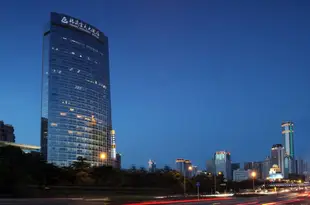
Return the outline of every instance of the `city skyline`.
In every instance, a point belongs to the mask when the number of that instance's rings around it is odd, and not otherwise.
[[[175,159],[181,157],[190,160],[199,167],[205,167],[206,159],[218,150],[229,150],[232,154],[232,162],[261,161],[268,155],[272,144],[283,143],[280,124],[288,119],[294,122],[295,157],[300,157],[309,161],[310,154],[306,148],[309,119],[309,97],[305,94],[310,86],[306,76],[310,74],[307,68],[309,61],[306,57],[310,54],[308,49],[310,30],[305,25],[308,14],[303,11],[310,6],[308,2],[293,3],[286,1],[278,6],[280,1],[273,1],[267,5],[267,1],[244,2],[242,7],[236,3],[230,2],[226,4],[200,1],[194,5],[188,1],[150,2],[137,1],[136,5],[121,6],[111,1],[93,1],[86,10],[77,5],[72,1],[47,3],[42,9],[30,13],[26,10],[43,4],[39,1],[34,0],[24,5],[18,1],[11,1],[2,8],[1,19],[10,19],[10,23],[5,23],[6,30],[0,35],[4,48],[0,65],[2,75],[6,77],[0,82],[5,100],[0,103],[1,120],[15,127],[16,142],[39,145],[40,127],[40,81],[42,40],[41,34],[51,11],[63,13],[82,19],[95,25],[109,36],[112,90],[113,124],[117,134],[118,151],[123,153],[122,161],[125,168],[133,164],[145,166],[145,162],[150,158],[155,160],[159,168],[167,164],[173,166]],[[18,8],[15,16],[7,12],[9,7]],[[288,92],[291,98],[282,100]],[[261,14],[251,15],[255,9]],[[145,25],[155,25],[149,29],[145,29]],[[21,54],[15,61],[16,51]],[[268,6],[277,10],[267,10]],[[21,19],[28,23],[20,23]]]

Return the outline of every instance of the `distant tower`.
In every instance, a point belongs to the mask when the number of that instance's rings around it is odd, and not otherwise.
[[[215,162],[215,167],[216,173],[222,172],[223,173],[225,178],[229,180],[232,178],[231,173],[231,156],[229,152],[223,151],[219,151],[215,153],[215,158],[214,156]]]
[[[176,170],[181,173],[187,177],[191,177],[192,175],[192,170],[189,168],[192,168],[192,164],[190,160],[179,158],[180,159],[176,159]]]
[[[149,172],[155,172],[156,170],[156,162],[150,159],[148,162],[148,166]]]
[[[116,150],[116,145],[115,134],[115,130],[111,130],[110,132],[111,140],[112,149],[111,150],[111,154],[112,160],[116,160],[116,153],[117,155]]]
[[[285,122],[284,121],[281,125],[282,129],[282,134],[284,143],[284,177],[287,178],[289,173],[295,173],[295,161],[294,142],[294,126],[293,122],[289,121]]]
[[[276,144],[272,146],[271,151],[271,167],[276,164],[280,169],[282,174],[283,174],[284,177],[284,147],[280,144]]]

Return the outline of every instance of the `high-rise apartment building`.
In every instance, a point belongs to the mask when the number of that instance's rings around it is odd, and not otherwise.
[[[116,156],[115,145],[115,140],[112,128],[111,111],[110,88],[109,55],[108,39],[103,33],[93,26],[79,19],[67,15],[51,12],[50,20],[43,35],[42,89],[41,114],[41,149],[44,156],[47,161],[61,166],[68,166],[80,156],[86,158],[87,161],[93,165],[112,165],[113,161]]]
[[[284,176],[284,147],[280,144],[276,144],[272,146],[271,151],[271,168],[273,165],[277,165],[279,168],[283,176]]]
[[[215,169],[216,173],[220,173],[219,172],[223,173],[224,177],[229,180],[232,178],[231,173],[231,156],[229,152],[223,151],[219,151],[215,153],[215,158],[214,156],[215,162]]]
[[[14,126],[13,128],[13,126],[8,124],[4,124],[4,122],[2,121],[0,121],[0,141],[11,142],[15,142]]]
[[[285,122],[281,123],[283,140],[284,150],[284,177],[287,178],[289,173],[295,173],[295,161],[294,142],[294,126],[293,122],[289,121]]]

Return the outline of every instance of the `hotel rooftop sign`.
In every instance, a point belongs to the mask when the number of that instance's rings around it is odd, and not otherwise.
[[[71,17],[67,15],[66,15],[53,12],[51,14],[51,20],[53,24],[59,24],[57,25],[67,26],[81,31],[89,34],[98,39],[104,40],[103,39],[103,33],[93,26],[82,21],[76,18]]]

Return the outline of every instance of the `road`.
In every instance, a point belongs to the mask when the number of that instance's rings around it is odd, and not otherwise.
[[[154,202],[150,203],[146,202],[133,204],[131,205],[144,205],[153,204],[151,205],[160,204],[172,204],[195,205],[267,205],[286,204],[303,205],[310,204],[310,199],[307,194],[307,196],[302,196],[299,194],[288,193],[286,194],[277,196],[277,195],[266,196],[246,198],[236,198],[232,197],[228,199],[203,199],[199,201],[193,202],[187,202],[171,203],[168,201],[162,201],[159,203]],[[118,202],[116,203],[108,201],[106,198],[98,199],[89,199],[76,198],[72,199],[0,199],[0,205],[112,205],[116,204],[117,205],[125,204],[127,203]]]
[[[236,198],[232,197],[231,199],[227,200],[216,200],[212,201],[198,202],[186,203],[186,205],[274,205],[283,204],[304,205],[310,205],[310,199],[307,194],[307,196],[301,196],[300,194],[294,193],[289,193],[276,196],[278,195],[273,195],[257,197],[245,198]]]

